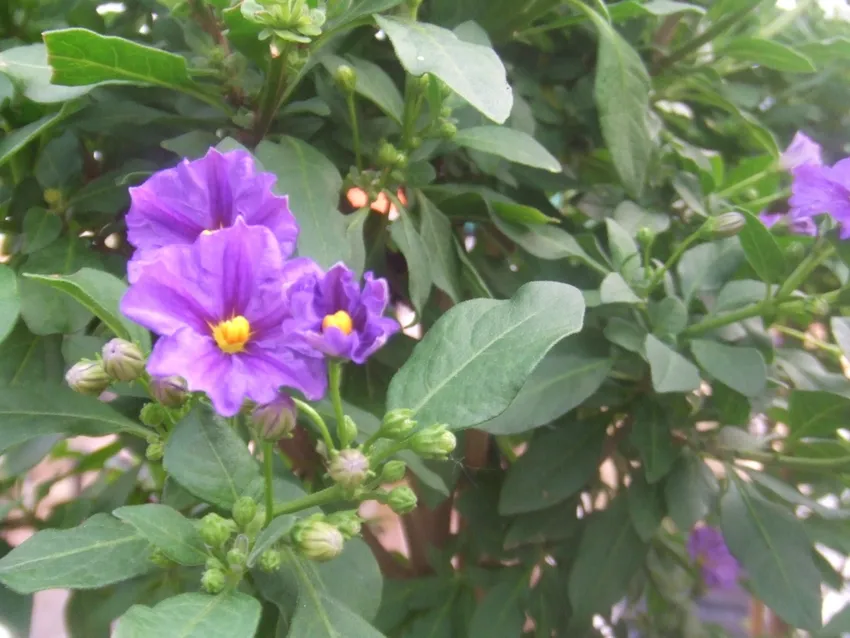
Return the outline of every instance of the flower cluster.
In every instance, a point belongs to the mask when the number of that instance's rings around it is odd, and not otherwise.
[[[314,401],[324,395],[327,386],[326,357],[362,363],[400,328],[394,320],[383,317],[390,298],[387,283],[367,273],[363,287],[348,267],[338,263],[326,273],[306,257],[293,258],[299,228],[286,199],[273,193],[274,175],[257,171],[251,154],[240,150],[224,153],[211,149],[205,157],[160,172],[130,191],[132,204],[127,216],[128,240],[137,250],[128,267],[131,284],[120,306],[125,315],[159,335],[146,367],[153,377],[183,377],[190,391],[206,392],[218,413],[228,417],[237,413],[247,398],[261,405],[276,402],[282,388],[295,389]]]

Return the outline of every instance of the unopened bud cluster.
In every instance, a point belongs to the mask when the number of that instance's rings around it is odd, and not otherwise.
[[[244,18],[254,23],[265,27],[258,36],[261,41],[274,36],[284,41],[303,43],[309,43],[311,39],[320,35],[326,19],[325,11],[319,8],[310,8],[305,0],[244,0],[241,4],[241,12]]]
[[[99,396],[114,382],[132,382],[144,376],[146,360],[144,355],[139,346],[129,341],[119,338],[115,338],[106,343],[103,347],[99,358],[95,360],[84,359],[73,365],[65,375],[66,382],[74,391],[91,396]]]

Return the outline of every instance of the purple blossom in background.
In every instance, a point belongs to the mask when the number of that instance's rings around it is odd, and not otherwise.
[[[771,228],[778,223],[785,222],[792,233],[813,236],[817,236],[817,226],[812,218],[793,218],[786,213],[760,213],[759,218],[767,228]]]
[[[729,551],[722,534],[718,529],[708,526],[693,529],[688,540],[687,548],[690,555],[699,567],[704,583],[708,588],[727,589],[732,587],[736,584],[740,574],[739,564]]]
[[[850,157],[837,162],[834,166],[807,164],[799,166],[793,170],[792,195],[789,200],[790,209],[789,214],[790,218],[798,222],[804,219],[810,219],[819,215],[828,214],[840,224],[840,238],[845,239],[850,238]]]
[[[220,415],[231,416],[238,412],[247,397],[262,405],[275,401],[282,386],[298,389],[311,399],[320,399],[326,390],[325,364],[322,357],[306,344],[299,334],[283,327],[291,324],[291,315],[284,294],[285,269],[280,247],[275,235],[267,228],[248,225],[238,218],[233,226],[208,235],[201,235],[194,244],[169,246],[161,249],[157,260],[144,266],[122,300],[121,310],[128,317],[160,335],[148,363],[148,371],[155,376],[179,376],[185,379],[190,390],[206,392]]]
[[[202,233],[232,226],[240,216],[249,225],[266,226],[275,235],[284,259],[294,252],[298,234],[298,226],[288,206],[287,197],[276,196],[271,189],[277,178],[271,173],[257,172],[253,157],[246,151],[238,150],[222,153],[212,147],[203,158],[191,161],[185,160],[173,168],[159,171],[139,186],[130,188],[131,206],[126,218],[128,240],[137,250],[128,268],[131,282],[135,280],[143,267],[156,259],[156,249],[173,244],[191,244]]]
[[[335,264],[327,273],[323,273],[315,264],[304,262],[296,268],[300,277],[286,292],[293,312],[307,342],[326,355],[337,358],[348,359],[360,364],[386,343],[389,338],[399,330],[399,324],[393,319],[383,316],[389,301],[389,292],[386,280],[373,278],[371,273],[365,274],[362,288],[355,274],[342,263]],[[286,277],[290,279],[297,273],[291,272]]]
[[[802,132],[798,131],[795,135],[791,143],[785,151],[780,155],[779,165],[783,170],[790,171],[799,166],[808,164],[817,165],[822,165],[822,150],[820,145],[815,142]]]

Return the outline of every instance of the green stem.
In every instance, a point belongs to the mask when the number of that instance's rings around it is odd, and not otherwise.
[[[335,485],[322,490],[277,506],[274,509],[274,517],[282,515],[296,512],[313,507],[327,504],[340,499],[344,496],[341,486]]]
[[[816,245],[814,250],[801,262],[781,286],[777,294],[777,298],[783,298],[789,295],[798,288],[815,269],[835,252],[834,246],[830,245],[820,251]]]
[[[337,432],[339,433],[344,424],[345,415],[341,395],[342,367],[342,362],[337,360],[329,360],[328,366],[329,386],[329,392],[333,406],[335,416],[337,423]]]
[[[825,342],[806,333],[792,328],[779,325],[774,328],[784,334],[797,338],[805,343],[809,343],[814,346],[830,354],[839,358],[844,355],[839,347]]]
[[[378,467],[383,462],[391,457],[395,454],[408,448],[408,444],[405,440],[394,444],[381,451],[381,452],[370,458],[370,464],[372,468]]]
[[[410,144],[415,132],[416,121],[418,117],[422,102],[423,96],[419,86],[419,78],[407,74],[405,86],[405,98],[403,115],[402,144],[405,150],[410,150]]]
[[[300,411],[306,414],[315,425],[319,431],[327,448],[328,453],[335,449],[334,443],[327,425],[322,417],[313,407],[301,400],[293,397],[294,402]]]
[[[351,124],[356,165],[359,171],[363,169],[361,151],[361,146],[359,126],[356,109],[355,96],[354,91],[346,91],[346,98]]]
[[[753,317],[762,315],[772,306],[772,302],[767,303],[763,301],[740,309],[736,311],[722,314],[714,317],[710,317],[698,323],[691,326],[681,334],[686,337],[690,337],[697,336],[715,329]]]
[[[782,199],[790,195],[790,189],[783,189],[768,196],[747,202],[744,206],[750,209],[761,209],[777,200]]]
[[[265,84],[257,112],[254,130],[254,137],[257,142],[261,141],[268,131],[286,94],[286,90],[287,52],[286,48],[281,48],[278,56],[270,59]]]
[[[731,185],[724,189],[715,193],[716,196],[723,197],[728,197],[737,193],[753,184],[774,173],[774,166],[769,167],[769,168],[752,175],[741,181]]]
[[[700,238],[702,227],[695,232],[680,243],[668,260],[664,263],[662,267],[654,273],[652,278],[649,283],[647,290],[647,294],[651,293],[654,288],[663,280],[665,273],[671,269],[689,247]]]
[[[267,441],[262,444],[265,487],[265,526],[269,525],[274,515],[273,469],[274,451],[274,443]]]
[[[751,451],[729,450],[720,450],[734,459],[749,460],[772,465],[778,465],[790,469],[818,471],[825,471],[845,468],[850,470],[850,456],[846,456],[834,458],[800,458],[783,455],[778,453]]]

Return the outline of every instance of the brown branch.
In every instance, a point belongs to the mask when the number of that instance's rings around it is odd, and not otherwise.
[[[364,525],[361,532],[363,539],[373,552],[382,574],[387,578],[396,579],[405,579],[413,577],[411,571],[395,558],[392,553],[385,548],[374,533],[369,527]]]

